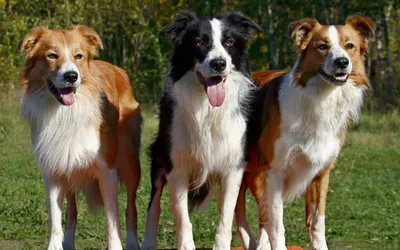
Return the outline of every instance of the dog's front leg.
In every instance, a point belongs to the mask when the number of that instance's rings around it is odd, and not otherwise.
[[[48,250],[63,250],[62,242],[63,240],[62,217],[62,209],[63,205],[64,191],[60,182],[60,181],[55,178],[51,175],[46,173],[43,173],[44,186],[46,191],[48,208],[49,220],[49,228],[50,234],[49,239]]]
[[[117,170],[109,168],[102,168],[102,169],[98,177],[99,183],[99,187],[103,198],[106,216],[107,224],[107,242],[108,250],[122,250],[122,247],[120,237],[120,232],[118,210],[118,194],[117,190],[118,186]]]
[[[244,166],[233,170],[228,174],[222,178],[221,183],[221,215],[219,224],[217,230],[215,242],[213,249],[224,250],[230,249],[230,245],[232,236],[232,225],[236,203],[242,180],[244,170]]]
[[[279,175],[274,172],[274,170],[270,170],[268,174],[268,216],[269,218],[268,223],[269,233],[271,245],[272,250],[286,250],[285,241],[285,231],[283,221],[283,204],[284,200],[283,196],[284,192],[284,179]]]
[[[178,250],[194,250],[195,248],[192,231],[192,225],[190,221],[188,207],[188,195],[189,177],[187,172],[187,168],[182,167],[185,165],[179,163],[177,164],[174,163],[174,167],[171,172],[167,176],[167,182],[171,192],[173,210],[175,214],[176,218],[176,225],[178,240]]]

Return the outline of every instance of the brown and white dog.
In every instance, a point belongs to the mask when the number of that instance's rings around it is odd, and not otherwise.
[[[347,127],[350,121],[357,121],[363,101],[363,94],[369,87],[369,81],[365,72],[364,57],[368,49],[369,38],[373,33],[374,22],[368,18],[360,16],[349,16],[344,26],[322,25],[315,19],[302,19],[290,25],[290,33],[294,39],[299,56],[291,72],[281,71],[260,71],[253,74],[254,80],[260,88],[248,128],[249,158],[249,165],[243,181],[237,204],[236,213],[239,234],[242,238],[246,249],[256,249],[257,245],[249,230],[245,215],[245,192],[248,187],[257,200],[259,212],[260,235],[258,249],[285,249],[285,231],[283,223],[283,199],[291,199],[306,193],[306,222],[312,249],[327,249],[325,234],[325,205],[330,172],[344,142]]]
[[[20,41],[18,48],[26,60],[20,78],[22,92],[21,103],[23,116],[28,120],[31,126],[31,139],[36,159],[42,170],[48,205],[50,235],[48,249],[75,249],[74,243],[77,217],[75,194],[82,187],[91,206],[104,204],[107,220],[107,245],[110,250],[122,249],[119,228],[117,193],[118,178],[124,183],[127,189],[128,202],[126,210],[127,238],[126,249],[139,249],[136,234],[137,214],[135,200],[140,177],[139,153],[141,117],[139,104],[134,98],[128,76],[125,71],[106,62],[93,59],[103,47],[101,40],[97,33],[88,27],[77,25],[64,30],[52,30],[45,28],[34,28]],[[63,197],[67,196],[67,212],[66,231],[63,235],[62,222]]]

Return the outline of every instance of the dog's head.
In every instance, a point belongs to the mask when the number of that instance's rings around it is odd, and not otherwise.
[[[85,26],[73,26],[65,30],[52,30],[40,27],[35,28],[28,32],[18,45],[18,50],[24,56],[25,62],[25,66],[23,70],[23,86],[28,92],[41,91],[47,91],[53,95],[62,105],[72,105],[75,100],[75,94],[80,85],[84,83],[85,77],[85,73],[89,71],[90,62],[93,58],[103,46],[99,36],[95,31]]]
[[[302,85],[306,85],[309,79],[317,75],[324,79],[326,83],[337,85],[343,85],[347,82],[349,78],[358,84],[366,84],[368,80],[365,75],[364,57],[368,49],[368,43],[370,38],[373,34],[374,24],[372,20],[366,17],[356,15],[348,17],[344,26],[340,25],[321,25],[316,19],[306,18],[290,24],[289,31],[295,42],[296,47],[300,55],[297,65],[297,82]]]
[[[224,15],[212,17],[197,17],[193,12],[183,12],[175,18],[172,23],[163,28],[160,32],[167,34],[170,41],[173,45],[173,55],[171,61],[171,68],[169,74],[174,82],[177,81],[189,71],[195,71],[198,80],[204,87],[211,105],[216,106],[222,105],[224,97],[224,84],[226,80],[233,71],[240,71],[249,74],[247,58],[248,42],[251,32],[254,28],[260,30],[259,26],[247,17],[237,12],[229,13]]]

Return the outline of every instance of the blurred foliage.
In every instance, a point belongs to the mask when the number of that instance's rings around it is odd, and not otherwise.
[[[400,103],[397,97],[400,92],[399,80],[400,42],[400,16],[399,1],[379,1],[367,0],[362,2],[351,0],[345,2],[337,0],[328,1],[324,0],[307,1],[303,0],[249,0],[245,1],[231,0],[204,1],[200,0],[131,0],[127,1],[99,0],[79,0],[73,1],[63,0],[30,1],[22,0],[0,0],[0,87],[12,87],[17,83],[18,70],[21,60],[16,48],[19,41],[29,29],[39,25],[51,28],[64,28],[74,24],[85,24],[95,29],[101,35],[105,49],[99,57],[122,67],[128,71],[138,99],[144,103],[155,103],[159,100],[164,84],[164,77],[166,73],[166,64],[172,49],[166,40],[158,36],[160,29],[171,21],[181,8],[195,11],[199,15],[214,15],[229,11],[238,10],[249,16],[263,28],[263,32],[255,34],[250,47],[250,62],[253,70],[273,68],[290,68],[296,58],[293,43],[287,33],[288,23],[304,17],[315,17],[323,24],[343,24],[347,16],[356,13],[369,16],[376,21],[376,36],[371,43],[371,49],[367,59],[367,67],[374,90],[374,97],[369,99],[368,108],[372,110],[383,110],[395,107]]]

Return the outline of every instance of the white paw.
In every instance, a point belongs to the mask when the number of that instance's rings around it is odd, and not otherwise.
[[[285,243],[285,240],[281,240],[279,241],[274,244],[272,244],[272,250],[287,250]]]
[[[216,239],[215,244],[214,242],[213,250],[229,250],[231,249],[230,244],[232,242],[228,239],[224,240]]]
[[[123,250],[120,240],[110,240],[108,243],[108,250]]]
[[[312,245],[312,248],[310,249],[315,250],[328,250],[328,248],[326,242],[320,242],[316,243],[315,240]]]
[[[193,250],[197,249],[195,247],[194,241],[193,240],[190,240],[183,242],[180,247],[177,248],[180,250]]]
[[[47,250],[63,250],[62,237],[51,237],[49,242]]]
[[[271,250],[271,246],[269,242],[262,242],[264,243],[259,242],[261,243],[257,246],[257,250]]]

